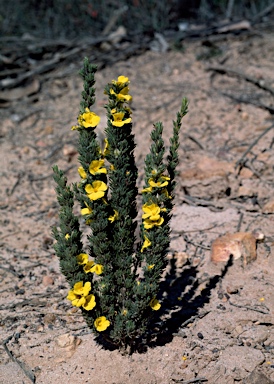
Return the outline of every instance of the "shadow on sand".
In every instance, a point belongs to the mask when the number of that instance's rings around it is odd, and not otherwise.
[[[225,265],[220,274],[210,277],[204,289],[198,293],[199,286],[201,283],[198,278],[199,269],[186,263],[180,275],[176,274],[175,259],[171,259],[171,269],[160,286],[159,297],[163,296],[161,308],[157,314],[158,318],[154,318],[151,327],[152,331],[147,346],[152,347],[163,345],[172,341],[174,334],[178,333],[184,326],[193,321],[199,315],[199,311],[209,302],[212,290],[214,290],[219,282],[226,274],[233,263],[232,256]]]

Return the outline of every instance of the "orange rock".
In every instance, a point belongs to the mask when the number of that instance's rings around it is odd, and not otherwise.
[[[215,263],[222,262],[227,262],[231,256],[235,260],[242,258],[243,260],[243,265],[245,265],[256,259],[257,255],[256,250],[256,241],[264,239],[264,235],[260,233],[238,232],[233,234],[227,234],[213,241],[211,248],[211,261]]]

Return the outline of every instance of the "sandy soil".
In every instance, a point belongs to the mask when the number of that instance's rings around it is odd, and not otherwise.
[[[165,319],[166,333],[144,353],[135,353],[131,356],[121,356],[117,350],[109,351],[96,344],[80,313],[75,310],[66,299],[68,287],[59,270],[58,261],[52,248],[51,227],[58,223],[58,211],[51,168],[55,164],[66,171],[70,181],[77,181],[77,134],[69,129],[76,121],[82,84],[77,74],[82,62],[75,63],[75,74],[48,80],[32,103],[24,99],[3,110],[1,129],[1,190],[0,341],[0,384],[40,383],[141,384],[194,383],[274,383],[274,251],[274,188],[273,175],[274,161],[273,128],[264,133],[274,120],[268,111],[250,104],[232,100],[227,94],[253,102],[274,105],[273,94],[241,78],[208,71],[208,67],[218,65],[244,72],[264,84],[274,87],[273,66],[274,32],[262,31],[255,33],[220,39],[214,43],[219,55],[212,57],[212,46],[198,42],[184,42],[182,52],[170,50],[164,54],[150,51],[101,70],[97,74],[97,98],[95,111],[103,117],[105,98],[103,92],[104,84],[122,74],[130,78],[133,98],[134,131],[137,143],[136,158],[141,178],[144,156],[148,152],[149,136],[153,122],[161,120],[165,127],[165,140],[171,135],[172,123],[184,95],[189,98],[189,114],[185,117],[181,134],[180,163],[170,256],[170,268],[166,276],[165,304],[169,314]],[[264,234],[265,240],[257,243],[257,259],[246,265],[241,258],[230,263],[213,264],[210,260],[210,249],[212,241],[228,232],[234,233],[239,231],[246,232],[258,231]]]

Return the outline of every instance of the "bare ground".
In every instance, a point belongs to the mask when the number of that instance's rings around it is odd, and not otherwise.
[[[103,117],[105,98],[103,91],[106,82],[122,74],[130,78],[133,98],[134,131],[137,143],[136,158],[141,177],[144,157],[149,148],[149,136],[153,122],[161,120],[165,127],[165,140],[171,135],[172,123],[184,95],[189,98],[189,113],[184,119],[181,138],[179,175],[170,254],[170,268],[166,276],[164,303],[170,318],[165,315],[166,337],[162,336],[144,353],[135,353],[131,356],[121,356],[118,351],[106,350],[96,343],[79,312],[72,308],[66,298],[68,287],[59,270],[58,261],[52,248],[51,227],[58,224],[58,211],[51,168],[54,163],[66,171],[70,181],[77,180],[77,134],[69,129],[76,121],[82,84],[76,73],[82,62],[75,63],[75,74],[48,80],[32,103],[23,99],[4,110],[1,127],[1,191],[0,340],[0,384],[14,384],[36,382],[40,384],[63,383],[124,384],[128,383],[165,384],[174,382],[189,383],[271,383],[274,378],[274,251],[274,191],[273,172],[274,168],[273,131],[273,116],[266,110],[251,104],[233,100],[223,93],[255,103],[263,103],[273,107],[274,94],[239,77],[208,71],[209,66],[218,65],[244,72],[260,83],[274,87],[273,67],[274,33],[265,31],[216,41],[219,55],[211,58],[211,47],[200,42],[185,43],[183,52],[171,50],[166,53],[147,52],[99,71],[96,78],[97,98],[95,111]],[[257,244],[257,259],[245,266],[241,260],[215,265],[210,262],[210,247],[213,240],[228,232],[232,233],[258,231],[264,234],[265,239]]]

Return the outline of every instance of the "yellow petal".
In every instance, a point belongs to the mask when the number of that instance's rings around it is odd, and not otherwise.
[[[87,175],[83,167],[81,165],[78,169],[78,172],[82,179],[86,179],[87,177]]]
[[[90,270],[90,272],[93,272],[97,274],[97,275],[101,275],[103,272],[103,265],[99,264],[95,264]]]
[[[78,299],[76,299],[72,301],[72,305],[77,307],[81,307],[84,303],[85,305],[85,297],[81,297]]]
[[[73,290],[71,290],[68,292],[67,299],[71,301],[76,299],[78,297],[74,294]]]
[[[82,265],[87,264],[88,260],[88,256],[89,258],[88,254],[84,253],[80,253],[82,254],[77,255],[77,260],[78,264]]]
[[[92,213],[92,209],[89,207],[85,207],[87,208],[82,208],[81,210],[81,214],[84,215],[88,215]]]
[[[88,261],[84,267],[84,272],[87,273],[92,272],[91,270],[94,264],[94,261]]]
[[[129,82],[129,78],[122,75],[118,77],[117,81],[120,83],[125,83]]]

